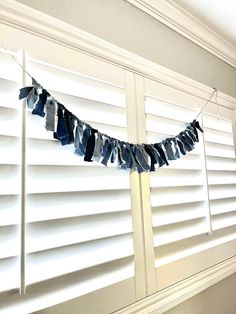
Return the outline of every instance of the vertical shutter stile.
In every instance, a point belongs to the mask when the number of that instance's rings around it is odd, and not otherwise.
[[[1,187],[0,192],[0,293],[5,291],[14,290],[19,291],[20,287],[20,225],[20,163],[20,136],[20,112],[18,108],[18,104],[17,97],[20,80],[20,76],[21,72],[16,64],[12,63],[7,52],[0,51],[0,65],[1,69],[0,80],[0,169],[1,167],[0,176]],[[8,51],[18,59],[21,55],[13,51]]]

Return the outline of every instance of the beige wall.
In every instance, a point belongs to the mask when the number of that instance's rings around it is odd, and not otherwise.
[[[165,312],[165,314],[236,314],[236,300],[235,296],[236,290],[236,273],[211,287],[199,294],[177,306],[169,311]]]
[[[168,311],[164,314],[236,314],[236,300],[235,296],[236,288],[236,273],[211,287],[201,293],[182,303]],[[77,301],[76,299],[47,309],[37,312],[37,314],[88,314],[79,312],[76,307]],[[84,309],[89,307],[88,303],[86,304],[86,296],[82,298],[82,302],[84,305]],[[103,314],[97,310],[96,314]]]
[[[230,66],[157,21],[151,17],[122,0],[17,0],[20,2],[42,11],[91,33],[130,51],[196,80],[209,86],[214,87],[232,96],[236,97],[236,69]],[[179,305],[165,314],[236,314],[236,300],[235,296],[236,286],[236,274],[229,277],[196,296]],[[76,308],[76,299],[62,304],[39,312],[41,314],[52,314],[77,313]]]
[[[236,70],[232,67],[162,24],[153,18],[128,3],[124,0],[17,0],[20,2],[42,11],[100,37],[123,48],[135,53],[169,68],[173,70],[203,83],[211,87],[215,87],[225,93],[236,97]]]

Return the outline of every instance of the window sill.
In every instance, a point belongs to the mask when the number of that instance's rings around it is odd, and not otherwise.
[[[150,313],[155,314],[161,314],[199,293],[211,286],[231,275],[236,272],[236,256],[235,256],[206,270],[188,278],[159,292],[154,294],[123,309],[118,311],[114,312],[114,314],[146,314]]]

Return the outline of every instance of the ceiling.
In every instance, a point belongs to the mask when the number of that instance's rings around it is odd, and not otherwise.
[[[175,4],[180,6],[198,19],[229,42],[236,47],[236,0],[176,0],[172,0]]]

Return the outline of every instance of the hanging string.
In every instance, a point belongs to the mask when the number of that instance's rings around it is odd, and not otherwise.
[[[1,42],[0,41],[0,45],[8,56],[14,60],[22,69],[32,80],[34,79],[31,74],[27,71],[25,67],[21,65],[19,61],[7,50]],[[210,98],[209,99],[204,105],[201,109],[196,118],[194,119],[196,120],[210,101],[216,92],[216,96],[218,93],[216,88],[214,88],[214,90]]]
[[[218,89],[216,92],[215,103],[216,101],[217,111],[217,118],[219,121],[219,111],[218,98]]]
[[[11,58],[19,65],[17,66],[20,66],[25,73],[32,79],[34,78],[30,75],[30,74],[26,69],[10,52],[6,49],[2,43],[0,43],[0,45],[5,53]]]
[[[199,116],[203,111],[212,98],[216,93],[217,96],[217,90],[215,87],[214,90],[212,94],[205,104],[203,106],[195,119],[196,120],[197,120]]]

